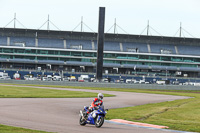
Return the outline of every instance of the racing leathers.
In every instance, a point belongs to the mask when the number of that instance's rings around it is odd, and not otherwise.
[[[103,105],[103,101],[97,98],[95,98],[91,104],[87,112],[87,114],[88,114],[94,110],[94,107]]]

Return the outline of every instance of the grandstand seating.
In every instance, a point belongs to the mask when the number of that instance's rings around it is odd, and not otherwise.
[[[106,41],[104,43],[104,51],[119,51],[123,50],[123,52],[131,52],[128,50],[133,49],[138,49],[138,53],[150,53],[148,52],[154,53],[161,54],[161,50],[171,51],[171,54],[190,55],[200,55],[200,46],[178,45],[177,44],[175,48],[175,45],[167,44],[147,44],[151,46],[150,47],[150,52],[146,43],[133,43],[125,42],[121,43],[122,48],[120,50],[120,42],[116,42]],[[38,39],[38,47],[47,48],[58,48],[62,49],[65,47],[64,44],[63,39],[40,38],[39,38]],[[92,50],[92,41],[90,40],[76,40],[68,39],[70,40],[66,40],[66,48],[68,49],[72,49],[81,48],[78,50]],[[16,43],[24,43],[26,48],[27,47],[35,47],[35,38],[33,37],[17,37],[11,36],[10,39],[10,45],[13,46],[17,46]],[[153,69],[165,70],[166,66],[153,66],[143,65],[127,64],[119,65],[121,64],[111,63],[104,63],[104,67],[115,67],[134,68],[135,65],[137,68],[146,69],[152,68]],[[64,61],[47,60],[39,60],[38,63],[44,63],[57,64],[61,64],[90,66],[94,66],[94,63],[88,62],[90,61],[83,62],[67,61],[65,64]],[[34,60],[22,59],[8,59],[13,62],[35,63],[35,61]],[[0,36],[0,45],[3,46],[7,45],[7,37],[3,36]],[[199,71],[199,68],[180,67],[180,70],[189,71]],[[177,58],[173,58],[172,61],[179,62],[195,62],[193,61],[188,59],[184,60]],[[117,59],[127,59],[138,60],[138,58],[136,57],[131,57],[125,56],[127,57],[117,57]],[[178,68],[174,66],[167,66],[167,71],[168,70],[178,70]],[[95,50],[97,50],[97,41],[94,41]],[[8,60],[1,58],[0,61],[8,61]],[[77,46],[82,46],[80,47],[75,47]]]
[[[185,45],[176,46],[178,47],[179,54],[188,55],[200,55],[200,47],[198,46],[189,46],[187,45],[183,46]]]
[[[82,48],[82,50],[92,50],[92,44],[90,40],[66,40],[68,50],[69,49],[73,49],[73,46],[81,46]]]
[[[7,37],[1,36],[0,37],[0,44],[7,44]]]
[[[104,51],[120,51],[120,47],[119,42],[115,42],[105,41],[104,44]],[[97,41],[94,41],[95,49],[96,51],[98,48]]]
[[[104,42],[104,51],[120,51],[120,46],[118,42]]]
[[[199,55],[200,51],[200,47],[199,46],[179,45],[177,46],[176,44],[177,50],[176,52],[175,47],[175,45],[167,44],[149,44],[150,46],[151,53],[156,53],[160,54],[161,52],[161,50],[167,50],[171,52],[171,54],[190,55]],[[38,38],[38,47],[49,48],[59,48],[63,49],[64,48],[64,44],[63,39],[58,39],[42,38]],[[92,44],[91,40],[74,40],[70,39],[72,40],[66,40],[66,48],[69,49],[76,49],[76,46],[81,46],[80,48],[83,50],[92,50]],[[129,50],[132,49],[138,48],[138,53],[149,53],[148,49],[147,44],[137,43],[133,43],[125,42],[123,43],[122,44],[122,50],[125,52],[131,51]],[[35,38],[33,37],[15,37],[11,36],[10,39],[10,45],[13,46],[17,46],[16,43],[21,44],[19,43],[24,43],[26,47],[35,47]],[[120,48],[120,42],[116,42],[106,41],[104,43],[104,51],[121,51]],[[7,37],[4,36],[0,36],[0,45],[2,46],[6,46],[7,44]],[[94,41],[94,45],[96,51],[97,49],[97,41]]]
[[[123,50],[124,52],[128,52],[129,50],[127,49],[134,49],[138,48],[138,53],[148,53],[148,51],[147,44],[144,44],[140,43],[142,44],[136,43],[123,43]]]
[[[168,50],[172,52],[171,54],[176,54],[175,47],[174,45],[164,44],[150,44],[151,52],[152,53],[156,53],[161,54],[161,50]]]
[[[42,38],[38,38],[38,47],[49,48],[64,48],[64,46],[63,39],[52,39]]]
[[[95,51],[98,49],[97,38],[98,33],[68,32],[70,31],[56,31],[34,30],[28,29],[24,30],[22,29],[0,28],[0,64],[2,68],[12,68],[35,69],[40,66],[42,70],[46,69],[46,64],[52,64],[54,70],[62,69],[67,71],[76,68],[82,70],[82,66],[86,66],[84,71],[94,72],[97,64],[97,58],[98,53]],[[185,38],[150,36],[127,35],[113,34],[105,34],[104,49],[103,69],[115,74],[117,71],[111,71],[112,69],[119,68],[117,73],[129,73],[131,74],[161,76],[175,75],[176,77],[177,72],[182,72],[180,76],[185,76],[184,73],[191,77],[200,77],[200,39],[196,38]]]
[[[0,36],[0,45],[2,46],[6,46],[7,44],[7,37]]]
[[[13,46],[20,46],[17,44],[25,44],[26,47],[34,47],[35,45],[35,38],[27,37],[10,37],[10,45]]]

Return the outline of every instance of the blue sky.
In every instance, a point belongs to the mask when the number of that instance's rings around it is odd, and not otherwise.
[[[1,20],[0,23],[0,27],[5,27],[14,17],[14,13],[16,13],[17,19],[27,28],[33,29],[37,29],[41,27],[47,20],[49,13],[50,17],[50,21],[57,26],[60,30],[67,31],[71,31],[81,22],[81,18],[83,15],[83,22],[88,26],[83,25],[83,31],[91,32],[91,30],[86,26],[90,27],[93,31],[97,32],[98,26],[98,14],[100,6],[106,7],[106,12],[105,31],[106,33],[110,28],[109,33],[114,33],[114,28],[110,29],[114,25],[115,17],[118,25],[124,30],[121,30],[118,26],[117,29],[117,33],[125,34],[125,31],[130,34],[141,34],[143,30],[143,35],[147,34],[146,33],[145,28],[147,25],[147,21],[149,20],[150,25],[153,29],[150,28],[150,32],[149,34],[153,35],[174,36],[178,30],[180,26],[180,22],[182,23],[182,27],[184,30],[182,36],[189,37],[193,37],[200,38],[200,10],[199,6],[200,4],[200,0],[55,0],[57,1],[49,0],[0,0],[0,16]],[[17,23],[16,24],[16,28],[20,28],[24,27]],[[15,23],[10,23],[7,27],[13,27]],[[57,30],[53,25],[50,25],[50,29]],[[45,25],[40,29],[47,29],[47,25]],[[79,26],[75,31],[80,31],[81,27]],[[175,35],[179,37],[179,32]],[[154,32],[155,29],[158,33]],[[188,31],[192,36],[187,33]]]

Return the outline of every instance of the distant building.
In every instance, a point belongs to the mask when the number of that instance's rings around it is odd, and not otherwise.
[[[79,72],[83,71],[88,72],[95,72],[96,67],[97,47],[97,33],[82,32],[38,30],[28,29],[4,28],[0,28],[0,67],[3,68],[38,69],[39,68],[43,70],[50,66],[52,70],[74,71]],[[113,73],[124,74],[162,75],[175,76],[181,76],[196,77],[200,76],[200,39],[171,37],[135,35],[115,34],[105,34],[104,53],[104,60],[103,69],[109,74]]]

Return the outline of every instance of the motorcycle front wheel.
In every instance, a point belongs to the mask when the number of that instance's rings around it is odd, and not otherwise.
[[[82,126],[85,126],[86,125],[86,121],[81,117],[83,116],[80,116],[79,124]]]
[[[99,121],[97,116],[97,119],[95,121],[95,125],[98,129],[99,128],[103,125],[104,121],[104,117],[100,117]]]

